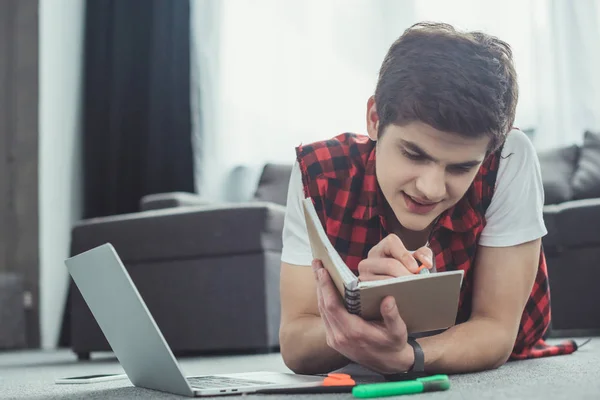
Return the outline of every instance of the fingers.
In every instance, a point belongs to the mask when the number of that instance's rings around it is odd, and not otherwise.
[[[320,274],[319,270],[323,270],[322,263],[318,260],[313,260],[312,264],[312,268],[315,275],[315,279],[317,282],[317,301],[319,313],[324,324],[325,330],[328,337],[333,333],[331,325],[328,320],[325,309],[325,305],[321,288],[319,284],[320,279]]]
[[[322,266],[321,261],[315,260],[312,265],[317,282],[317,293],[318,309],[325,328],[326,340],[328,346],[339,351],[347,341],[347,334],[348,327],[352,325],[350,321],[351,317],[343,305],[340,295],[327,272]]]
[[[326,313],[322,294],[320,289],[318,287],[317,289],[318,307],[321,318],[323,321],[326,331],[329,335],[332,331],[332,327],[327,317],[327,313]]]
[[[407,330],[406,325],[402,319],[399,313],[395,300],[393,296],[387,296],[382,302],[380,306],[380,310],[383,317],[383,320],[389,335],[393,336],[393,339],[400,340],[404,340],[407,334]]]
[[[407,251],[402,241],[397,235],[393,234],[389,234],[369,251],[368,256],[371,257],[390,257],[399,258],[402,254],[403,251]]]
[[[368,258],[393,258],[401,262],[407,270],[414,274],[418,271],[418,264],[414,258],[410,251],[408,251],[398,236],[394,234],[391,234],[386,237],[369,251]]]
[[[312,262],[311,266],[316,280],[318,281],[318,277],[317,273],[320,268],[323,268],[321,261],[317,259],[314,259]]]
[[[317,284],[317,291],[318,295],[320,313],[323,315],[324,313],[329,314],[329,319],[331,319],[338,316],[336,314],[347,312],[343,304],[340,294],[337,289],[328,273],[319,260],[315,260],[312,264],[313,270],[315,273]]]
[[[420,261],[422,264],[426,266],[426,268],[431,269],[433,268],[433,253],[431,249],[425,246],[420,248],[413,253],[413,257]]]
[[[399,261],[393,258],[368,258],[361,261],[358,266],[359,274],[361,281],[366,281],[386,279],[393,277],[397,277],[411,274],[411,272]]]

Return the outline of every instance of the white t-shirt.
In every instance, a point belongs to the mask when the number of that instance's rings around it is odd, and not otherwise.
[[[478,244],[491,247],[506,247],[521,244],[544,236],[547,232],[543,218],[544,194],[540,166],[534,147],[526,135],[518,130],[513,130],[507,137],[500,160],[494,195],[485,215],[486,222]],[[290,179],[282,239],[283,237],[282,261],[294,265],[311,265],[312,257],[301,201],[305,198],[299,165],[296,161],[293,167]]]

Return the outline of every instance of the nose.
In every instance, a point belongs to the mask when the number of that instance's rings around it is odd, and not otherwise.
[[[435,165],[424,167],[416,181],[416,188],[423,199],[432,202],[438,202],[443,200],[446,194],[445,170],[442,167]]]

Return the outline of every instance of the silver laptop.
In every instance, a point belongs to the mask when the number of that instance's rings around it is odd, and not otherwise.
[[[249,393],[271,389],[310,387],[322,385],[324,377],[297,375],[292,373],[262,372],[205,375],[192,377],[185,377],[171,350],[115,250],[112,245],[106,244],[65,260],[69,272],[132,384],[136,386],[191,397],[223,395],[235,393]]]

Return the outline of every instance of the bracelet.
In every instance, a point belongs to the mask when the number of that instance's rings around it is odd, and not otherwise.
[[[413,348],[414,356],[414,362],[411,368],[407,372],[391,374],[385,374],[384,376],[386,380],[391,381],[400,381],[408,379],[416,379],[414,378],[429,376],[424,370],[424,353],[421,346],[413,337],[408,337],[407,343]]]
[[[409,336],[408,343],[413,347],[414,353],[414,363],[411,369],[409,369],[409,372],[424,372],[424,353],[419,343],[413,338]]]

